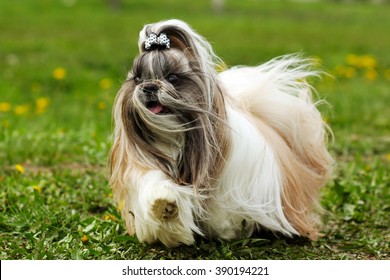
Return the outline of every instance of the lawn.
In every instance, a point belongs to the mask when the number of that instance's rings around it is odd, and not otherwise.
[[[224,13],[214,14],[206,0],[184,2],[179,0],[123,0],[120,9],[110,8],[108,1],[88,0],[24,0],[14,1],[0,0],[0,253],[0,259],[390,259],[390,253],[390,38],[390,5],[346,4],[323,1],[308,3],[282,1],[228,0]],[[140,244],[136,238],[127,235],[106,180],[106,162],[111,143],[111,108],[116,93],[137,52],[137,35],[143,24],[167,18],[180,18],[186,21],[213,43],[215,50],[228,65],[244,64],[255,65],[279,55],[301,51],[321,62],[321,69],[329,73],[319,80],[313,81],[320,97],[326,99],[329,105],[320,107],[334,132],[334,140],[330,148],[337,164],[334,179],[322,190],[322,204],[326,211],[324,216],[323,237],[314,242],[303,239],[277,239],[271,236],[259,236],[231,242],[198,238],[195,245],[169,249],[159,245]]]

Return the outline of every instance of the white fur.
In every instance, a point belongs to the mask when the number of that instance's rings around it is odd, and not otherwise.
[[[216,187],[212,197],[208,202],[209,217],[208,222],[208,229],[213,233],[226,239],[231,239],[240,237],[242,229],[242,223],[245,219],[248,227],[249,235],[253,232],[257,223],[271,230],[282,232],[287,235],[296,234],[296,232],[284,216],[280,199],[282,186],[279,168],[272,150],[262,134],[258,132],[256,127],[247,119],[245,115],[230,108],[228,112],[229,124],[232,129],[231,133],[232,145],[232,151],[225,168]]]
[[[194,242],[193,232],[201,234],[194,222],[193,211],[193,193],[191,189],[182,187],[175,184],[170,180],[159,170],[155,170],[140,174],[131,173],[134,177],[128,179],[127,186],[128,196],[123,199],[130,201],[130,205],[126,210],[131,212],[135,219],[134,229],[140,241],[150,243],[159,240],[165,244],[170,244],[170,246],[175,246],[181,243],[189,245]],[[171,202],[175,202],[179,210],[179,217],[173,221],[169,221],[165,222],[158,219],[153,215],[152,210],[154,202],[162,199]]]

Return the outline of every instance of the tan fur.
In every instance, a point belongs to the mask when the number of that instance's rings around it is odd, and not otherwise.
[[[291,149],[283,139],[277,133],[259,120],[257,125],[268,139],[277,157],[282,170],[283,188],[282,202],[283,206],[283,211],[287,219],[300,234],[314,240],[318,237],[319,215],[321,208],[318,201],[319,193],[319,189],[325,182],[327,178],[327,174],[317,174],[304,160],[299,158]]]
[[[259,104],[253,104],[250,107],[245,104],[241,104],[258,128],[260,132],[265,136],[272,147],[280,165],[283,183],[283,190],[282,197],[283,211],[287,219],[300,234],[313,240],[317,239],[319,235],[320,216],[319,215],[322,211],[319,201],[319,190],[330,178],[332,171],[333,161],[326,147],[326,125],[323,121],[319,113],[311,103],[310,96],[297,96],[297,106],[288,114],[279,114],[278,111],[288,110],[288,108],[284,108],[278,103],[279,110],[271,110],[265,115]],[[291,119],[300,119],[302,122],[295,126],[287,125]],[[299,126],[298,135],[294,134]],[[273,103],[265,103],[270,107]]]

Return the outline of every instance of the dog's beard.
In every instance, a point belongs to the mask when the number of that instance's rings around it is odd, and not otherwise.
[[[140,55],[135,61],[133,67],[123,88],[122,114],[121,118],[129,141],[132,145],[139,165],[153,166],[162,170],[177,183],[183,185],[192,185],[202,190],[221,168],[221,155],[228,146],[224,143],[225,110],[222,95],[213,75],[202,72],[196,60],[191,59],[183,53],[176,51],[163,52],[159,51],[152,51]]]

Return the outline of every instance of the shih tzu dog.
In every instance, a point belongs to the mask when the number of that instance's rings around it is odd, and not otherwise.
[[[221,63],[208,42],[184,22],[177,20],[168,20],[145,26],[140,33],[138,45],[140,52],[116,98],[113,113],[115,127],[113,143],[109,161],[109,180],[129,234],[136,235],[140,241],[150,243],[159,241],[169,247],[193,243],[195,234],[229,240],[242,237],[243,232],[248,235],[263,229],[287,236],[299,235],[313,239],[317,239],[320,206],[318,200],[319,188],[327,182],[331,173],[332,159],[326,148],[327,127],[311,98],[312,87],[305,80],[317,73],[310,70],[311,62],[296,55],[289,55],[277,58],[257,67],[236,67],[220,73],[216,70]]]

